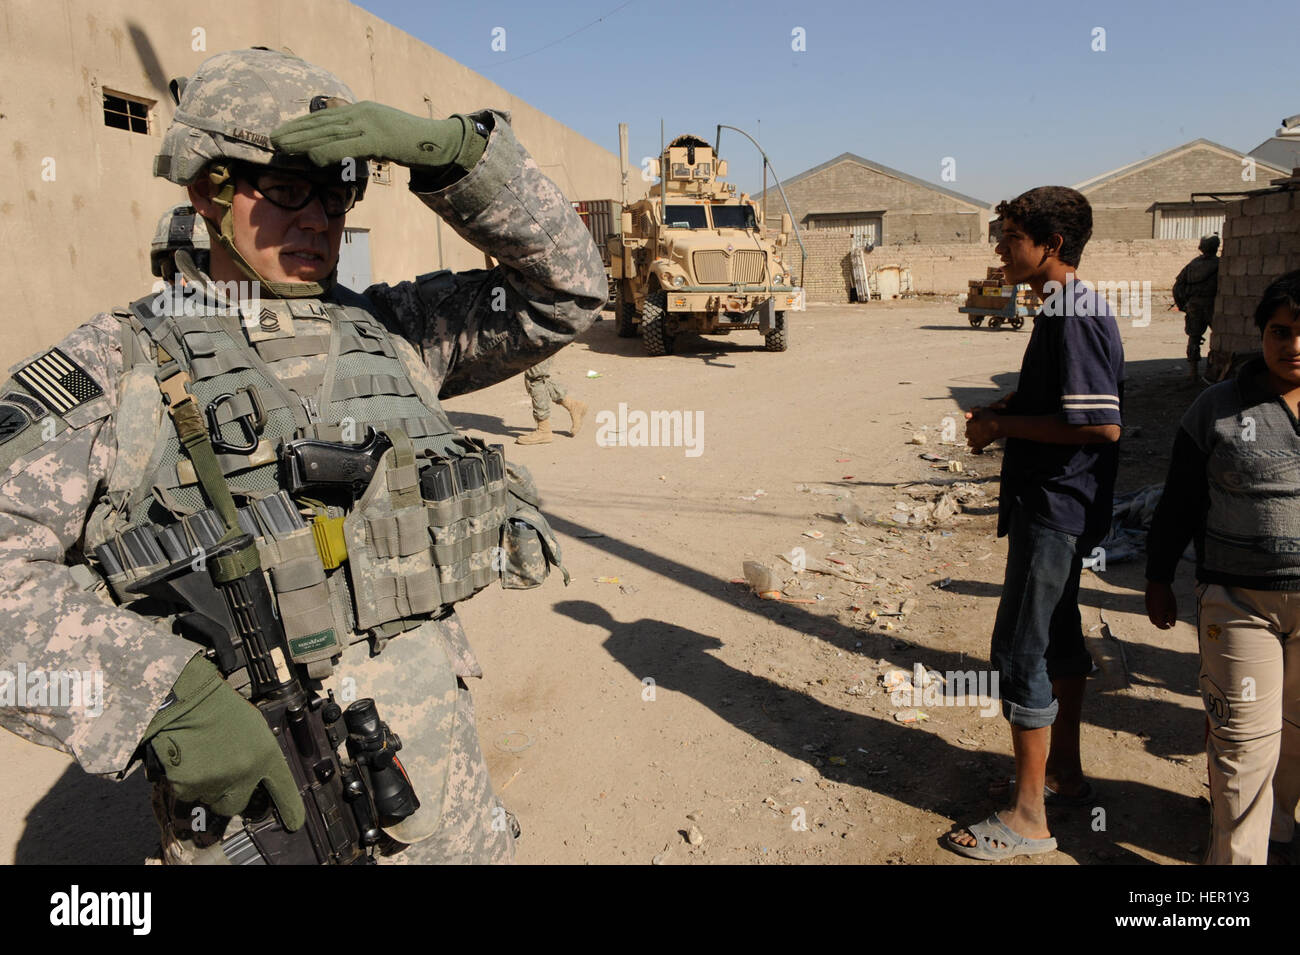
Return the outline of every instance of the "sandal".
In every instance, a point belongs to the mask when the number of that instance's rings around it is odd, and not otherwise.
[[[967,857],[983,861],[997,861],[1021,855],[1035,855],[1055,851],[1057,847],[1057,840],[1051,836],[1041,839],[1031,839],[1023,836],[1008,828],[995,812],[985,821],[966,827],[966,831],[976,838],[978,844],[971,846],[955,842],[952,836],[960,833],[950,834],[945,843],[950,850]],[[1002,843],[1001,848],[995,843]]]

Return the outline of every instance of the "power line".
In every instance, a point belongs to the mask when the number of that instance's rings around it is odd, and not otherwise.
[[[628,0],[624,3],[566,35],[531,51],[514,58],[492,64],[494,66],[504,66],[524,59],[565,41],[597,24],[635,2],[635,0]]]

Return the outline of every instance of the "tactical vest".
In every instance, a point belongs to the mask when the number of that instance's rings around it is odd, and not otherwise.
[[[265,300],[235,316],[209,302],[190,302],[185,314],[158,314],[153,295],[114,313],[124,322],[124,367],[117,418],[118,458],[104,497],[93,511],[86,530],[85,552],[149,525],[175,526],[180,532],[208,507],[195,472],[163,407],[156,379],[158,345],[192,376],[191,392],[208,417],[210,436],[219,443],[217,460],[237,503],[264,502],[282,491],[278,452],[282,442],[304,437],[356,444],[373,428],[393,441],[364,493],[349,509],[297,500],[310,522],[285,534],[259,531],[258,547],[295,662],[306,664],[313,676],[324,676],[344,644],[371,638],[381,640],[437,616],[498,578],[506,588],[525,589],[539,585],[559,558],[558,543],[539,510],[530,479],[496,463],[493,448],[457,433],[439,404],[435,380],[409,342],[383,328],[356,294],[341,290],[343,304],[313,300]],[[266,363],[326,354],[323,374],[314,394],[295,394]],[[458,464],[460,472],[478,472],[483,480],[460,482],[440,500],[424,500],[420,485],[421,469]],[[119,604],[133,601],[130,584],[161,565],[105,575]],[[329,322],[329,334],[284,334],[296,319]]]

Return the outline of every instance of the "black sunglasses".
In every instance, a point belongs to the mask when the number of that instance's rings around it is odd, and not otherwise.
[[[329,217],[343,216],[354,207],[361,191],[357,184],[334,181],[325,182],[279,170],[272,170],[262,167],[241,165],[235,168],[236,176],[251,185],[265,198],[277,207],[292,211],[303,210],[314,198],[320,198],[325,214]]]

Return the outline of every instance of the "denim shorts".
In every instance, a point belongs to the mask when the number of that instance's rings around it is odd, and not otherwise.
[[[1003,714],[1014,726],[1032,729],[1052,725],[1059,707],[1051,686],[1052,679],[1087,676],[1093,664],[1084,642],[1078,603],[1082,557],[1089,552],[1077,537],[1048,527],[1019,505],[1013,508],[1008,534],[1008,552],[1004,586],[992,636],[991,663],[998,672]]]

